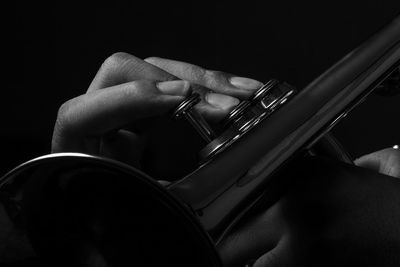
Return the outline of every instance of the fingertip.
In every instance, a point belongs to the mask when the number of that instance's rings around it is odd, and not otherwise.
[[[160,58],[161,57],[152,56],[150,57],[148,57],[144,59],[144,61],[149,63],[152,64],[155,62],[157,62]]]
[[[161,92],[168,95],[179,96],[185,96],[189,94],[190,90],[190,84],[188,81],[180,80],[172,80],[174,81],[170,81],[160,82],[156,83],[156,86],[160,92]]]
[[[236,98],[231,96],[222,94],[214,93],[209,93],[205,95],[205,99],[208,104],[215,108],[223,110],[227,110],[228,112],[241,102]]]
[[[204,96],[204,101],[200,102],[196,107],[196,110],[208,120],[212,122],[218,122],[225,118],[228,114],[234,107],[240,103],[238,99],[234,97],[216,93],[209,93]]]
[[[196,107],[196,110],[207,120],[214,123],[218,123],[219,122],[225,118],[229,112],[221,109],[217,109],[209,106],[199,106],[201,107]]]
[[[244,77],[231,77],[227,80],[234,86],[240,89],[247,90],[256,90],[260,88],[260,87],[264,84],[259,81],[250,78]]]
[[[380,161],[373,155],[367,155],[363,156],[354,160],[354,164],[359,167],[364,168],[370,169],[375,171],[379,171],[380,165]]]

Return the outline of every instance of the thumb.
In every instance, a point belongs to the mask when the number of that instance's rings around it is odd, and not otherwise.
[[[383,174],[388,175],[395,177],[400,178],[400,150],[392,148],[387,148],[382,150],[365,155],[355,160],[355,164],[360,167],[367,168],[378,172]]]

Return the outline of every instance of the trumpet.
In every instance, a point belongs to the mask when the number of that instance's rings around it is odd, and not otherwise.
[[[136,251],[152,250],[152,245],[158,243],[167,246],[166,240],[160,240],[155,230],[159,225],[154,221],[167,219],[171,222],[165,222],[173,231],[180,232],[180,253],[186,253],[206,266],[223,266],[215,247],[227,236],[232,228],[262,199],[279,198],[286,188],[282,183],[282,171],[297,158],[314,153],[326,153],[337,159],[352,164],[352,159],[330,132],[333,127],[375,90],[388,91],[385,81],[398,79],[400,75],[400,16],[323,73],[301,91],[284,82],[272,79],[266,83],[249,99],[243,101],[233,109],[221,123],[222,130],[216,131],[192,108],[199,102],[199,95],[194,93],[186,98],[173,112],[174,118],[187,120],[207,144],[198,152],[199,160],[196,169],[166,186],[162,186],[151,177],[133,167],[111,159],[79,153],[61,153],[45,155],[22,164],[4,175],[0,180],[1,199],[10,220],[25,233],[37,253],[51,258],[55,255],[75,255],[78,263],[78,255],[84,254],[83,237],[107,251],[114,250],[107,245],[112,241],[124,243],[124,250],[119,246],[118,260],[111,257],[112,261],[119,262],[128,254],[127,242],[115,228],[122,227],[126,234],[132,225],[140,229],[151,223],[153,231],[144,231],[149,241],[139,249],[134,245]],[[95,213],[94,217],[78,214],[79,222],[71,222],[68,218],[80,205],[78,199],[91,202],[89,210]],[[128,203],[141,203],[143,199],[150,200],[151,209],[135,210]],[[111,214],[108,219],[98,219],[97,209],[102,209],[101,214]],[[389,90],[398,92],[399,83],[397,83]],[[192,240],[188,248],[185,244],[186,239]]]

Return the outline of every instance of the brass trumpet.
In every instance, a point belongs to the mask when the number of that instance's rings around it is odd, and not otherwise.
[[[388,77],[393,80],[400,75],[400,16],[394,21],[323,73],[305,88],[299,90],[285,83],[273,79],[264,84],[249,100],[243,101],[222,121],[223,131],[216,132],[192,109],[199,100],[198,95],[193,94],[184,100],[174,111],[174,116],[187,119],[207,143],[199,152],[199,166],[187,175],[164,187],[143,172],[120,162],[101,157],[77,153],[63,153],[46,155],[26,162],[7,173],[0,179],[0,189],[3,204],[10,219],[16,227],[23,229],[35,250],[44,257],[65,257],[72,254],[81,265],[86,246],[82,241],[98,244],[102,251],[111,251],[108,258],[117,265],[130,256],[127,242],[116,229],[122,225],[122,221],[143,229],[149,241],[140,248],[133,244],[134,251],[151,250],[155,242],[167,247],[168,241],[158,239],[158,234],[147,229],[145,225],[154,223],[151,228],[162,227],[153,220],[169,218],[163,227],[179,232],[180,253],[186,253],[205,266],[222,266],[215,247],[246,214],[249,210],[263,199],[271,203],[283,193],[286,183],[282,183],[282,170],[298,158],[313,153],[325,153],[337,159],[352,164],[352,159],[341,146],[329,133],[333,126],[377,88],[381,91],[388,90],[383,83]],[[74,209],[80,206],[78,199],[85,199],[95,215],[87,217],[83,214],[76,215]],[[144,209],[138,213],[135,207],[130,210],[129,203],[138,202],[150,199],[152,210]],[[115,253],[112,247],[107,246],[111,241],[122,242],[125,248]],[[99,218],[96,208],[103,209],[104,214],[112,214],[114,221]],[[91,201],[82,195],[85,190],[93,192]],[[67,217],[74,213],[80,222],[67,221]],[[124,230],[130,238],[135,235],[129,232],[126,224]],[[185,238],[190,239],[190,247],[185,245]],[[174,238],[173,232],[168,237]]]

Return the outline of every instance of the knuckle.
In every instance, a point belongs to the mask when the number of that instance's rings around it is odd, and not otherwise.
[[[219,71],[210,70],[206,70],[205,73],[206,86],[211,89],[213,89],[218,88],[221,83],[223,80],[224,76],[223,72]]]
[[[109,58],[109,59],[114,60],[117,62],[125,61],[131,58],[133,56],[125,52],[115,52],[117,53],[113,53]]]
[[[219,80],[223,75],[224,74],[220,71],[210,70],[206,70],[206,76],[210,79],[215,80]]]
[[[57,117],[55,122],[52,136],[51,149],[52,153],[57,152],[62,152],[65,148],[65,144],[66,146],[65,140],[69,139],[76,134],[74,130],[74,117],[73,110],[75,110],[77,102],[79,97],[68,100],[59,107],[57,114]]]
[[[132,55],[129,54],[124,52],[117,52],[108,57],[103,63],[102,66],[103,69],[117,68],[119,66],[123,64],[127,61],[132,58]]]
[[[76,104],[76,98],[67,101],[60,106],[58,110],[56,122],[55,126],[56,130],[61,131],[67,130],[69,127],[72,117],[72,112],[73,108]]]
[[[67,114],[69,109],[70,109],[71,101],[73,100],[69,100],[65,102],[59,107],[57,115],[58,120],[59,119],[63,119],[66,115]]]

